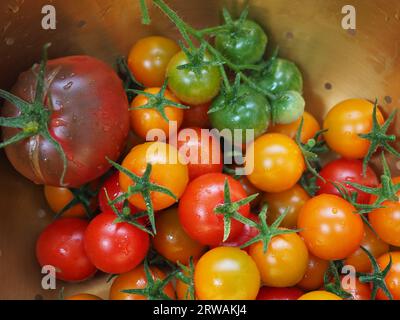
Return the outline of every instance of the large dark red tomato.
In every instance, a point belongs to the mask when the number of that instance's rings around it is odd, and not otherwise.
[[[96,269],[87,256],[85,252],[83,243],[84,233],[87,227],[88,222],[84,220],[76,218],[62,218],[55,221],[46,227],[39,237],[36,244],[36,254],[38,261],[41,266],[50,265],[55,267],[57,279],[68,281],[82,281],[92,276],[96,271]]]
[[[357,183],[369,187],[375,187],[379,184],[378,179],[374,171],[368,166],[365,177],[363,174],[363,164],[361,160],[348,159],[340,158],[329,163],[321,170],[320,175],[327,181],[325,182],[318,178],[317,185],[319,188],[316,195],[325,194],[332,194],[340,196],[340,193],[332,183],[332,182],[341,183],[345,186],[348,192],[358,192],[357,203],[367,204],[369,201],[370,195],[355,189],[345,182],[350,182]]]
[[[248,197],[246,192],[238,181],[227,175],[220,173],[211,173],[200,176],[189,183],[179,203],[179,218],[185,232],[193,239],[205,245],[213,246],[217,246],[223,241],[224,229],[224,215],[215,213],[215,210],[219,205],[224,204],[224,186],[226,179],[228,182],[232,203]],[[242,231],[244,226],[241,222],[231,219],[231,227],[228,242],[232,241],[238,237]],[[239,213],[247,218],[250,214],[250,206],[248,204],[241,206],[238,210]]]
[[[84,236],[84,246],[88,256],[93,263],[98,269],[107,273],[117,274],[127,272],[133,269],[142,262],[148,252],[150,240],[148,234],[137,227],[125,222],[119,223],[114,223],[116,216],[113,212],[104,212],[94,218],[88,226]]]
[[[70,56],[48,61],[45,78],[46,88],[43,104],[47,109],[51,110],[51,114],[47,122],[50,135],[60,144],[66,155],[67,161],[67,169],[64,181],[65,186],[77,187],[104,174],[110,167],[106,157],[115,161],[123,150],[129,129],[129,122],[128,101],[121,81],[111,67],[93,57],[85,56]],[[37,134],[6,147],[6,153],[13,166],[23,175],[36,183],[56,186],[60,186],[61,178],[63,171],[63,161],[61,155],[50,141]],[[28,102],[32,102],[35,98],[38,66],[20,74],[18,80],[12,89],[12,93]],[[2,117],[17,117],[20,113],[19,109],[12,104],[6,102],[0,113]],[[3,127],[2,132],[4,141],[18,133],[20,129]]]
[[[264,286],[262,287],[261,287],[257,296],[256,300],[296,300],[301,296],[305,293],[300,289],[295,287],[282,288],[280,288],[268,287]]]

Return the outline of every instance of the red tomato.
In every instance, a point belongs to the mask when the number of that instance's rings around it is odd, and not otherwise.
[[[327,181],[325,182],[320,179],[317,179],[317,185],[319,188],[316,195],[325,194],[332,194],[340,196],[340,193],[332,183],[332,182],[341,183],[344,185],[349,193],[356,192],[358,193],[357,202],[363,204],[367,204],[370,198],[369,194],[360,191],[345,183],[350,182],[357,183],[369,187],[375,187],[379,184],[378,179],[374,171],[368,166],[365,177],[363,174],[363,164],[361,160],[341,159],[333,161],[324,166],[320,173],[320,175]]]
[[[209,173],[221,173],[223,169],[222,151],[221,151],[219,139],[218,139],[207,131],[200,128],[195,127],[191,128],[182,129],[178,134],[177,146],[179,151],[187,163],[190,181],[202,175]]]
[[[261,287],[258,293],[256,300],[296,300],[304,294],[305,293],[301,290],[295,287],[283,288],[279,288],[269,287],[263,286],[265,287]]]
[[[76,218],[62,218],[49,224],[40,235],[36,244],[36,254],[38,261],[41,266],[50,265],[55,267],[57,279],[68,281],[82,281],[87,279],[93,275],[96,271],[96,267],[92,263],[85,252],[83,243],[84,233],[88,225],[87,221]]]
[[[205,245],[216,246],[220,244],[223,240],[224,228],[223,215],[215,213],[214,209],[218,206],[224,203],[224,184],[226,179],[229,185],[232,203],[247,197],[246,192],[238,181],[227,175],[219,173],[212,173],[201,176],[189,183],[179,203],[179,217],[182,225],[187,234],[192,238]],[[231,219],[231,232],[228,241],[236,238],[241,232],[243,228],[243,224],[235,220]],[[247,204],[239,208],[238,212],[243,216],[248,217],[250,213],[250,206]]]
[[[311,254],[309,254],[308,266],[306,272],[303,277],[303,279],[296,285],[307,291],[311,290],[315,290],[323,286],[324,280],[324,276],[329,266],[329,261],[323,260]]]
[[[86,252],[90,259],[97,268],[107,273],[117,274],[126,272],[131,270],[141,263],[148,251],[149,247],[149,235],[145,232],[130,224],[126,223],[114,223],[116,216],[113,212],[104,212],[94,218],[90,223],[85,233],[84,242]]]
[[[342,279],[342,286],[343,290],[352,295],[352,299],[351,297],[350,300],[371,300],[371,290],[370,285],[361,282],[356,278],[354,282],[355,283],[344,285]]]
[[[208,116],[208,112],[211,102],[199,105],[190,106],[190,109],[188,109],[184,110],[184,117],[182,125],[182,128],[192,127],[209,128],[211,127],[210,121]]]
[[[121,81],[113,69],[104,63],[92,57],[86,56],[70,56],[47,61],[46,77],[48,84],[46,91],[45,108],[51,110],[50,116],[47,123],[50,134],[61,146],[67,158],[67,169],[64,181],[66,187],[78,187],[103,175],[111,167],[106,158],[114,160],[118,158],[123,150],[129,130],[129,104]],[[55,146],[48,139],[35,135],[30,138],[8,146],[5,149],[7,156],[17,171],[35,183],[56,186],[62,186],[60,182],[63,171],[63,161]],[[35,95],[35,88],[37,80],[38,67],[36,66],[20,75],[11,92],[26,101],[31,102]],[[20,110],[12,104],[5,103],[0,112],[1,117],[15,117],[20,114]],[[8,139],[21,131],[21,129],[3,127],[2,132],[4,140]]]

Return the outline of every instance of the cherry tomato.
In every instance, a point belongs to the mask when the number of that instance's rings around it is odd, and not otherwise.
[[[113,212],[104,212],[94,218],[90,223],[86,230],[84,238],[84,245],[88,256],[94,265],[103,272],[114,274],[122,273],[131,270],[141,263],[148,251],[149,247],[149,235],[145,232],[134,226],[126,222],[114,223],[117,217]]]
[[[260,282],[260,277],[259,272],[255,263],[245,252],[237,248],[225,247],[219,247],[209,251],[200,258],[195,268],[194,280],[196,293],[200,300],[254,300],[259,290]]]
[[[251,183],[261,190],[268,192],[281,192],[292,188],[299,180],[305,169],[305,162],[301,150],[293,140],[286,136],[281,134],[265,134],[257,139],[248,147],[246,155],[246,173]]]
[[[44,105],[35,110],[41,115],[27,115],[28,122],[27,127],[35,127],[39,121],[44,121],[48,127],[51,140],[37,134],[5,147],[6,155],[16,170],[29,179],[38,184],[65,187],[78,187],[103,175],[111,167],[106,158],[116,161],[123,150],[129,130],[129,106],[126,94],[120,79],[112,68],[101,61],[89,56],[69,56],[47,61],[45,80],[47,84]],[[23,100],[31,103],[36,95],[36,86],[39,69],[37,65],[21,74],[11,92]],[[16,106],[10,103],[5,103],[0,110],[0,117],[18,117],[22,111]],[[2,127],[2,136],[4,141],[21,132],[20,128]],[[66,156],[66,170],[63,182],[61,178],[64,171],[63,160],[61,153],[57,151],[57,144],[51,143],[53,138],[60,145]]]
[[[326,180],[317,179],[317,184],[318,188],[317,195],[326,193],[327,194],[332,194],[340,196],[340,193],[332,183],[333,182],[343,184],[349,193],[357,192],[357,202],[363,204],[368,204],[370,197],[370,195],[364,192],[358,190],[345,183],[350,182],[357,183],[369,187],[376,187],[378,184],[378,178],[372,168],[368,166],[365,177],[363,174],[363,164],[361,160],[341,158],[333,161],[324,166],[320,173],[320,175]]]
[[[36,256],[38,261],[41,266],[50,265],[55,267],[57,279],[74,282],[86,280],[95,274],[96,268],[89,259],[84,249],[83,239],[85,231],[88,225],[87,221],[76,218],[62,218],[53,222],[44,229],[40,235],[36,243]]]
[[[208,116],[208,112],[211,102],[203,104],[190,106],[190,109],[185,109],[184,112],[184,117],[183,122],[181,127],[184,128],[193,127],[208,128],[212,127]]]
[[[124,290],[135,289],[144,289],[148,284],[148,280],[147,280],[143,265],[139,265],[134,269],[128,272],[118,275],[114,280],[111,286],[109,294],[109,300],[147,300],[147,297],[137,294],[131,294],[120,292]],[[155,267],[150,267],[150,272],[152,276],[153,280],[162,280],[166,278],[165,273]],[[170,299],[175,299],[175,294],[174,289],[171,283],[168,283],[165,287],[163,291]]]
[[[255,262],[260,272],[263,284],[268,286],[281,288],[294,286],[302,279],[307,269],[308,259],[308,253],[307,248],[302,239],[296,233],[292,233],[288,234],[284,234],[273,237],[269,243],[268,250],[264,253],[263,242],[258,242],[250,246],[249,253],[252,258]]]
[[[369,213],[368,217],[371,224],[373,228],[382,240],[391,245],[396,246],[400,246],[400,239],[399,235],[400,229],[400,200],[395,202],[387,200],[382,203],[383,208],[376,209]],[[400,183],[400,177],[393,178],[393,183],[396,184]],[[371,196],[371,204],[375,202],[376,200],[375,196]],[[400,191],[396,193],[399,198],[400,196]]]
[[[313,198],[305,203],[300,212],[298,220],[298,226],[302,231],[300,232],[308,248],[313,255],[325,260],[339,260],[347,257],[357,250],[362,240],[364,232],[364,227],[361,217],[356,213],[356,209],[350,203],[339,197],[334,195],[323,194]]]
[[[178,213],[176,208],[172,208],[160,213],[156,216],[156,227],[157,233],[152,240],[153,248],[160,254],[167,259],[175,263],[179,262],[185,265],[189,263],[190,256],[197,260],[207,248],[194,240],[193,240],[186,234],[181,225],[179,220]]]
[[[389,251],[389,245],[379,238],[373,233],[369,227],[365,226],[364,229],[364,235],[361,244],[361,246],[367,249],[373,256],[377,258]],[[371,264],[369,259],[365,252],[360,248],[353,253],[345,260],[345,264],[353,266],[357,272],[369,272],[371,269]]]
[[[278,124],[289,124],[300,119],[304,112],[305,106],[305,100],[299,92],[295,91],[284,91],[286,92],[279,93],[274,100],[271,101],[272,111],[274,122]]]
[[[206,130],[202,130],[201,128],[184,128],[178,134],[178,150],[187,162],[189,174],[189,179],[192,180],[202,175],[209,173],[221,173],[223,169],[222,151],[221,151],[219,139],[218,139]]]
[[[218,66],[205,66],[195,70],[190,69],[178,69],[179,66],[188,65],[190,62],[186,55],[182,50],[173,56],[168,65],[167,70],[168,84],[170,89],[178,99],[185,103],[192,105],[197,105],[209,102],[217,95],[220,89],[221,81],[221,75]],[[211,58],[207,53],[203,59],[206,62],[211,60]]]
[[[352,298],[348,299],[350,300],[371,300],[371,290],[370,285],[360,282],[358,278],[354,279],[354,283],[347,283],[344,287],[343,282],[343,276],[342,278],[342,287],[344,291],[352,295]]]
[[[265,193],[261,199],[261,203],[268,203],[268,211],[267,220],[268,224],[272,224],[279,216],[283,214],[287,211],[287,214],[280,225],[282,227],[295,229],[297,226],[298,215],[302,207],[310,198],[307,193],[300,185],[297,184],[290,189],[279,193]]]
[[[85,294],[78,294],[70,296],[64,299],[67,300],[104,300],[99,297],[95,295],[91,294],[87,294],[83,293]]]
[[[302,280],[297,284],[297,286],[307,291],[311,290],[315,290],[323,286],[324,282],[324,276],[329,266],[329,261],[323,260],[309,253],[309,257],[307,269],[304,275]]]
[[[148,140],[147,136],[150,130],[158,129],[163,131],[167,139],[170,133],[170,124],[172,121],[176,122],[176,131],[181,126],[184,114],[184,109],[176,108],[172,106],[168,106],[164,109],[166,116],[169,120],[168,122],[164,119],[159,111],[151,108],[139,108],[149,103],[149,98],[139,94],[134,99],[131,104],[130,119],[131,127],[134,132],[143,139]],[[167,89],[164,94],[164,97],[169,100],[178,103],[180,103]],[[144,90],[146,93],[155,94],[159,93],[161,89],[158,87],[152,87]]]
[[[161,87],[165,80],[166,67],[171,59],[180,49],[176,42],[168,38],[159,36],[151,36],[138,40],[131,49],[128,58],[128,66],[135,78],[137,80],[146,87]]]
[[[295,139],[298,130],[303,118],[303,125],[300,137],[301,143],[307,143],[309,139],[312,139],[321,128],[317,120],[309,112],[305,111],[302,117],[295,121],[291,123],[287,124],[276,124],[269,127],[268,132],[271,133],[279,133],[284,134],[288,136],[293,139]]]
[[[298,300],[343,300],[343,299],[336,295],[332,293],[325,291],[321,290],[323,291],[315,291],[309,292],[300,297]]]
[[[151,182],[166,188],[170,190],[179,199],[185,189],[189,179],[187,166],[183,164],[176,148],[168,144],[160,142],[149,142],[134,147],[122,162],[122,166],[139,176],[142,176],[148,163],[152,164],[152,169],[150,177]],[[155,211],[162,210],[170,206],[175,203],[175,199],[168,195],[158,192],[151,192],[151,200]],[[129,198],[129,202],[141,210],[146,210],[146,205],[141,194],[134,194]],[[119,179],[121,188],[125,193],[134,183],[125,173],[120,173]]]
[[[261,200],[261,194],[262,192],[252,184],[246,176],[242,175],[243,176],[239,176],[237,180],[238,180],[246,192],[247,195],[249,196],[253,195],[258,194],[258,195],[250,204],[252,208],[254,208],[258,206]]]
[[[386,253],[380,257],[377,261],[379,266],[382,271],[386,268],[390,260],[390,255],[392,258],[392,265],[389,272],[385,278],[385,282],[388,288],[392,295],[394,300],[400,300],[400,251],[396,251],[394,252]],[[378,290],[377,299],[382,300],[387,300],[388,298],[382,290]]]
[[[189,287],[189,285],[179,279],[177,279],[176,284],[176,295],[178,300],[191,300],[193,297],[190,296]],[[183,270],[183,274],[188,277],[188,273],[184,271]],[[194,266],[196,266],[197,262],[198,261],[194,260]],[[194,293],[195,295],[195,299],[198,300],[198,298],[196,295],[196,293]]]
[[[224,219],[222,214],[216,214],[214,210],[218,206],[224,203],[224,186],[226,179],[228,182],[232,202],[244,199],[248,196],[240,183],[231,177],[227,175],[219,173],[212,173],[201,176],[189,183],[179,203],[179,216],[181,224],[188,235],[193,239],[205,245],[216,246],[220,244],[223,240],[224,230]],[[241,232],[243,228],[243,224],[231,218],[231,225],[230,234],[228,241],[236,238]],[[250,213],[250,206],[247,204],[240,207],[238,211],[241,215],[248,217]]]
[[[283,288],[264,287],[266,286],[262,287],[261,287],[258,293],[256,300],[296,300],[305,293],[302,290],[295,287]]]
[[[370,141],[359,137],[359,134],[366,134],[370,132],[372,128],[372,117],[374,105],[368,101],[363,99],[349,99],[338,104],[331,109],[325,118],[323,128],[328,130],[324,135],[327,143],[330,148],[337,153],[346,158],[355,159],[360,159],[366,156],[370,145]],[[377,109],[377,118],[379,123],[383,125],[384,119],[382,113]]]

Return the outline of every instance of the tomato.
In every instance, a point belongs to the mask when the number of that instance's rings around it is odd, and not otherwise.
[[[343,300],[343,299],[336,295],[332,293],[325,291],[321,290],[323,291],[315,291],[309,292],[300,297],[298,300]]]
[[[78,294],[70,296],[64,299],[67,300],[104,300],[99,297],[95,295],[91,294],[87,294],[83,293],[85,294]]]
[[[239,176],[237,180],[238,180],[246,192],[247,195],[249,196],[253,195],[258,194],[258,195],[250,204],[252,208],[254,208],[258,206],[261,200],[261,194],[262,192],[252,184],[246,176],[242,175],[240,176]]]
[[[78,187],[103,175],[110,167],[107,158],[115,160],[119,157],[123,149],[129,130],[129,104],[121,81],[113,69],[104,63],[92,57],[86,56],[69,56],[48,61],[45,78],[47,84],[44,105],[35,109],[37,114],[27,116],[27,127],[31,128],[32,136],[14,144],[8,145],[5,149],[8,158],[17,171],[29,179],[38,184],[67,187]],[[13,94],[30,103],[32,102],[36,94],[37,75],[39,70],[37,65],[27,71],[22,72],[12,90]],[[66,169],[64,181],[60,181],[64,170],[62,157],[52,140],[41,136],[38,131],[32,129],[41,121],[47,124],[50,136],[60,145],[66,156]],[[5,103],[0,112],[0,116],[8,118],[21,115],[20,108],[10,103]],[[4,141],[21,132],[18,128],[2,127],[2,134]]]
[[[231,177],[227,175],[219,173],[212,173],[201,176],[189,183],[179,203],[179,218],[184,230],[193,239],[205,245],[216,246],[220,244],[223,240],[224,230],[224,218],[222,214],[216,214],[214,210],[218,206],[224,203],[224,186],[226,179],[228,182],[232,202],[244,199],[248,196],[240,183]],[[234,239],[240,234],[243,228],[243,224],[231,218],[231,226],[230,235],[227,241]],[[240,207],[238,211],[241,215],[248,217],[250,213],[250,206],[247,204]]]
[[[168,65],[166,73],[168,80],[168,84],[170,89],[181,102],[193,105],[197,105],[209,102],[217,95],[220,89],[221,81],[221,75],[218,66],[205,66],[198,69],[196,71],[191,69],[178,69],[179,66],[186,65],[190,63],[190,62],[186,55],[182,50],[173,56]],[[203,58],[206,63],[212,58],[207,53]]]
[[[264,253],[264,246],[262,242],[258,242],[250,246],[249,253],[252,258],[255,262],[260,272],[263,284],[268,286],[281,288],[294,286],[302,279],[307,269],[308,259],[308,253],[307,248],[302,239],[296,233],[291,233],[289,234],[281,234],[272,238],[268,246],[268,250]]]
[[[377,259],[378,264],[381,270],[383,270],[388,266],[390,259],[390,255],[392,258],[392,265],[389,272],[385,278],[385,282],[389,290],[392,295],[394,300],[400,300],[400,251],[396,251],[394,252],[386,253]],[[377,294],[377,300],[387,300],[388,298],[380,288]]]
[[[365,226],[364,229],[364,235],[361,244],[361,246],[367,249],[373,256],[377,258],[385,253],[389,251],[389,245],[379,238],[373,233],[369,227]],[[371,269],[371,264],[369,259],[365,252],[360,248],[353,253],[345,260],[345,264],[353,266],[357,272],[369,272]]]
[[[356,278],[353,284],[349,283],[347,283],[345,287],[343,284],[343,279],[342,282],[342,287],[344,291],[352,295],[352,299],[351,297],[350,300],[371,300],[371,289],[369,285],[365,283],[360,282],[358,278]]]
[[[343,157],[353,159],[360,159],[366,156],[370,145],[370,141],[359,137],[359,134],[366,134],[370,132],[372,128],[372,118],[374,105],[369,101],[362,99],[349,99],[338,104],[331,109],[324,120],[323,128],[328,130],[324,135],[326,142],[331,149]],[[382,113],[377,109],[377,118],[379,124],[383,124],[384,120]]]
[[[195,268],[194,280],[196,293],[200,300],[254,300],[259,290],[260,282],[260,277],[259,272],[255,263],[245,252],[237,248],[223,247],[219,247],[209,251],[200,258]]]
[[[253,64],[261,60],[262,56],[263,56],[268,42],[268,38],[263,29],[255,22],[251,20],[236,20],[224,30],[217,33],[215,40],[215,45],[219,52],[220,52],[229,60],[236,64],[242,65],[245,64]]]
[[[259,86],[265,90],[274,93],[278,93],[288,91],[296,91],[302,94],[303,86],[303,80],[302,75],[296,64],[288,60],[280,58],[273,58],[269,63],[266,68],[256,74],[254,79]]]
[[[304,99],[301,94],[296,91],[287,91],[277,95],[277,97],[271,102],[272,114],[272,118],[274,123],[281,124],[289,124],[301,118],[304,112],[305,107],[305,103]]]
[[[212,127],[208,116],[208,111],[211,103],[203,103],[205,104],[190,106],[190,108],[185,110],[184,111],[184,117],[183,122],[181,127],[184,128],[193,127],[208,128]]]
[[[219,130],[222,135],[222,130],[228,129],[230,133],[230,136],[223,136],[232,141],[235,136],[234,134],[234,130],[238,129],[242,130],[242,144],[252,141],[246,141],[247,134],[246,130],[254,130],[254,139],[266,132],[270,122],[270,106],[268,101],[265,96],[259,93],[245,85],[241,85],[237,90],[233,99],[229,97],[226,93],[221,93],[213,102],[211,107],[212,109],[216,108],[217,111],[208,114],[213,127]]]
[[[62,187],[55,187],[44,185],[44,194],[47,202],[52,211],[57,214],[63,210],[70,202],[74,200],[74,196],[70,189]],[[87,213],[82,203],[78,203],[67,210],[61,216],[65,217],[87,218]],[[92,198],[90,207],[92,210],[96,208],[97,203],[95,198]]]
[[[400,200],[395,202],[387,200],[382,203],[383,208],[376,209],[369,213],[368,217],[371,224],[373,228],[377,233],[382,240],[391,245],[396,246],[400,246],[400,239],[399,235],[400,229]],[[393,183],[396,184],[400,183],[400,177],[395,177],[397,178],[393,178]],[[376,200],[375,196],[372,196],[370,203],[373,204]],[[400,196],[400,191],[396,193],[399,198]]]
[[[300,137],[300,141],[305,144],[310,139],[312,139],[321,128],[317,120],[309,112],[305,111],[302,117],[295,121],[291,123],[287,124],[276,124],[269,127],[268,132],[271,133],[279,133],[284,134],[288,136],[293,139],[295,139],[300,125],[303,118],[303,125]]]
[[[261,199],[261,203],[265,203],[268,204],[268,213],[267,218],[268,224],[272,224],[279,216],[287,212],[287,214],[280,225],[282,227],[295,229],[297,226],[298,215],[302,207],[310,198],[307,193],[300,185],[296,184],[295,186],[288,190],[278,193],[265,193]]]
[[[181,225],[179,219],[176,207],[159,213],[156,217],[156,227],[157,233],[152,240],[153,247],[157,252],[170,261],[175,263],[179,262],[185,265],[189,263],[190,256],[197,260],[202,255],[206,248],[206,247],[193,240],[186,234]]]
[[[166,139],[170,133],[170,124],[172,121],[176,122],[177,130],[181,125],[183,120],[184,110],[182,109],[171,106],[166,106],[164,110],[166,115],[169,120],[168,122],[164,119],[159,111],[153,108],[139,108],[149,103],[150,98],[140,94],[134,98],[131,105],[130,118],[131,127],[134,132],[143,139],[148,140],[147,136],[150,130],[158,129],[164,132]],[[164,97],[172,102],[179,103],[179,101],[166,89]],[[145,89],[144,92],[151,94],[155,94],[159,93],[161,89],[157,87]]]
[[[114,223],[116,216],[113,212],[103,212],[94,218],[90,223],[85,232],[84,240],[84,244],[87,255],[95,266],[102,271],[107,273],[116,274],[122,273],[131,270],[141,263],[148,251],[149,247],[149,235],[145,232],[134,226],[126,222]]]
[[[61,280],[75,282],[85,280],[93,276],[96,271],[96,267],[92,263],[85,252],[83,243],[84,233],[88,225],[87,221],[76,218],[61,218],[48,225],[41,233],[36,243],[36,256],[38,261],[41,266],[50,265],[56,269],[56,277]]]
[[[258,293],[256,300],[296,300],[305,293],[302,290],[295,287],[283,288],[264,287],[266,286],[262,287],[261,287]]]
[[[132,270],[128,272],[120,274],[114,280],[111,286],[109,294],[109,300],[147,300],[147,297],[137,294],[131,294],[120,292],[124,290],[135,289],[143,289],[147,287],[148,283],[144,269],[143,265],[139,265],[139,266]],[[157,268],[152,266],[150,270],[153,280],[163,280],[167,277],[162,271]],[[175,299],[175,294],[174,289],[171,283],[168,283],[165,287],[163,291],[170,299]]]
[[[134,147],[122,162],[122,166],[137,175],[142,177],[148,163],[152,164],[152,169],[150,177],[151,182],[169,189],[178,199],[182,195],[188,182],[188,170],[187,166],[181,163],[179,154],[176,148],[168,144],[160,142],[149,142]],[[161,210],[166,208],[175,203],[175,199],[166,194],[158,192],[151,192],[151,199],[154,210]],[[129,202],[141,210],[146,210],[146,205],[141,194],[134,194],[129,198]],[[125,173],[120,173],[119,179],[121,188],[125,193],[134,183]]]
[[[219,139],[218,139],[206,130],[194,127],[192,128],[186,128],[181,130],[178,134],[178,149],[181,154],[187,163],[189,174],[189,179],[192,180],[202,175],[209,173],[221,173],[223,169],[223,162]]]
[[[296,285],[305,290],[315,290],[323,286],[324,282],[324,276],[329,266],[329,261],[323,260],[309,253],[309,257],[307,269],[304,275],[302,280]]]
[[[341,158],[333,161],[324,166],[320,173],[320,175],[326,180],[317,179],[317,184],[318,188],[317,195],[326,193],[327,194],[332,194],[340,196],[340,193],[332,183],[333,182],[343,184],[349,193],[357,192],[357,202],[363,204],[368,204],[371,195],[354,188],[345,182],[357,183],[369,187],[376,187],[378,184],[378,178],[372,168],[368,166],[365,177],[363,174],[363,163],[361,160]]]
[[[198,301],[198,296],[197,298],[195,291],[194,293],[194,297],[191,294],[189,290],[190,288],[188,284],[179,279],[177,279],[176,284],[176,295],[179,301],[180,300],[191,300],[194,298]],[[192,274],[190,276],[189,271],[189,270],[183,270],[183,274],[188,277],[190,277],[193,285],[194,285],[194,269],[190,270]],[[194,260],[193,268],[194,267],[195,267],[198,261]]]
[[[272,133],[263,135],[256,140],[248,147],[246,155],[246,173],[251,183],[258,188],[266,192],[281,192],[292,188],[300,179],[305,169],[305,162],[301,151],[297,144],[291,139],[285,135]]]
[[[339,260],[347,257],[357,250],[362,240],[364,232],[363,222],[360,216],[356,213],[356,209],[350,203],[339,197],[334,195],[323,194],[315,197],[305,203],[300,212],[298,219],[298,227],[302,230],[300,233],[312,254],[324,260]]]
[[[165,80],[166,67],[171,59],[180,49],[176,42],[168,38],[159,36],[151,36],[143,38],[136,42],[129,52],[128,59],[128,66],[136,80],[138,81],[146,87],[161,87]]]

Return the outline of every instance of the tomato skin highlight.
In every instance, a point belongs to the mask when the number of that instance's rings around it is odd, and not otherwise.
[[[313,255],[325,260],[339,260],[347,257],[357,250],[362,240],[364,232],[364,226],[361,218],[356,212],[355,208],[348,202],[341,198],[334,195],[323,194],[315,197],[306,202],[300,212],[298,220],[298,228],[301,229],[300,233],[304,240],[308,248]]]
[[[128,64],[129,68],[136,79],[138,81],[146,87],[161,87],[165,80],[165,74],[168,63],[175,54],[180,51],[180,48],[176,42],[168,38],[159,36],[149,36],[141,39],[134,44],[131,49],[128,56]]]
[[[189,183],[179,203],[179,218],[185,232],[193,239],[205,245],[214,246],[218,246],[223,240],[224,228],[223,215],[216,214],[214,210],[217,206],[224,203],[224,184],[227,179],[230,189],[232,202],[238,201],[247,197],[246,192],[238,181],[227,175],[219,173],[212,173],[201,176]],[[240,234],[243,228],[243,224],[231,218],[231,228],[230,235],[227,241],[234,239]],[[250,216],[250,206],[247,204],[239,208],[238,212],[245,217]]]
[[[246,173],[251,183],[258,188],[263,191],[272,193],[285,191],[293,187],[299,180],[305,169],[305,164],[303,156],[300,149],[294,141],[285,135],[281,134],[270,133],[262,136],[257,139],[248,147],[246,155]],[[251,163],[255,165],[251,171]]]
[[[256,300],[296,300],[304,294],[304,292],[300,289],[295,287],[281,288],[277,288],[262,286],[264,287],[261,287],[258,293]]]
[[[89,259],[84,249],[84,233],[88,225],[87,221],[76,218],[62,218],[53,222],[44,229],[40,235],[36,243],[36,256],[38,261],[41,266],[48,265],[53,265],[56,269],[56,277],[58,279],[70,282],[77,282],[85,280],[94,275],[97,269]]]
[[[255,263],[245,252],[237,248],[223,247],[218,247],[209,251],[200,258],[195,268],[194,280],[196,293],[200,300],[254,300],[259,290],[260,282],[260,276]]]
[[[84,241],[85,250],[88,256],[95,266],[100,270],[107,273],[116,274],[127,272],[140,264],[145,257],[148,251],[150,242],[148,234],[134,226],[125,222],[119,223],[114,223],[116,216],[113,212],[103,212],[92,220],[85,232]]]
[[[323,128],[328,130],[324,135],[326,142],[331,149],[343,157],[351,159],[360,159],[366,156],[370,145],[370,141],[359,137],[359,134],[366,134],[370,132],[372,128],[373,103],[363,99],[348,99],[334,106],[328,113],[324,121]],[[382,125],[384,121],[383,115],[378,108],[377,115],[378,123]]]
[[[390,259],[390,255],[392,258],[392,265],[389,272],[385,278],[385,282],[388,288],[392,295],[394,300],[400,300],[400,251],[394,251],[392,252],[386,253],[377,259],[378,264],[381,270],[385,269],[389,263]],[[380,288],[377,294],[377,300],[388,300],[388,298]]]
[[[129,104],[121,81],[113,69],[98,59],[88,56],[69,56],[47,61],[46,68],[46,82],[51,78],[46,96],[45,107],[52,110],[48,124],[50,134],[61,146],[67,158],[67,171],[62,186],[63,161],[60,154],[49,140],[37,135],[6,147],[5,151],[8,158],[18,172],[35,183],[63,187],[78,187],[103,175],[111,167],[106,158],[116,161],[122,152],[129,132]],[[34,96],[37,79],[38,65],[21,74],[12,90],[13,94],[30,103]],[[17,107],[6,102],[0,111],[0,115],[4,117],[16,117],[21,113]],[[20,129],[2,127],[3,140],[7,140],[20,131]]]
[[[351,182],[360,184],[369,187],[377,187],[379,182],[376,174],[369,165],[367,168],[366,175],[363,175],[363,164],[361,160],[340,158],[331,162],[324,166],[320,172],[320,175],[326,180],[325,182],[320,179],[317,179],[317,184],[318,188],[317,195],[324,194],[333,194],[341,197],[340,193],[332,183],[332,182],[344,184],[343,185],[349,193],[357,192],[357,202],[361,204],[368,204],[370,197],[370,195],[354,188],[345,182]]]

